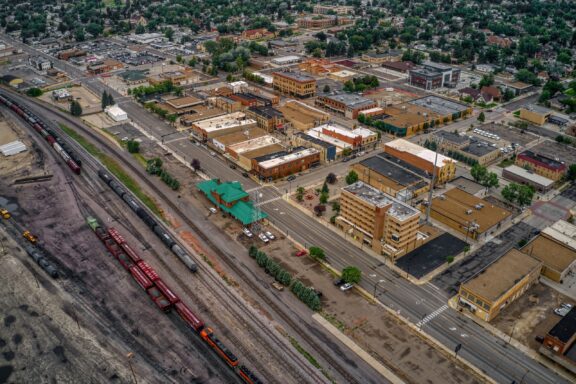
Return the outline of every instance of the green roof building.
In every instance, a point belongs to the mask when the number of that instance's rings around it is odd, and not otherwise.
[[[236,181],[222,183],[218,178],[197,183],[196,187],[207,196],[207,198],[221,210],[231,215],[238,220],[244,225],[250,224],[256,221],[259,221],[269,216],[267,214],[259,210],[257,216],[254,206],[249,200],[250,197],[248,193],[244,191],[240,182]]]

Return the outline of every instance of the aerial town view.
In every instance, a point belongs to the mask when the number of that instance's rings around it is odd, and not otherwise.
[[[0,384],[116,383],[279,384],[553,384],[576,383],[576,6],[575,0],[103,0],[0,0]]]

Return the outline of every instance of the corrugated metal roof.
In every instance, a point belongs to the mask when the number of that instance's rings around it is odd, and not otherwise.
[[[0,146],[0,150],[4,156],[9,156],[17,154],[26,150],[28,150],[27,149],[26,145],[21,142],[22,141],[17,140],[4,145]]]

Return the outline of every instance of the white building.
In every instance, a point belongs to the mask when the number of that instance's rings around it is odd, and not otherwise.
[[[110,106],[106,107],[105,111],[109,117],[113,119],[114,121],[119,122],[128,120],[128,117],[126,112],[116,105],[112,105],[114,106]]]
[[[291,64],[298,63],[302,60],[300,56],[292,55],[290,56],[284,56],[275,58],[271,60],[271,63],[275,65],[287,65]]]

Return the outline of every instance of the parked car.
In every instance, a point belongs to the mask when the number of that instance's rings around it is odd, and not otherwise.
[[[352,287],[353,289],[353,284],[347,283],[346,283],[341,286],[340,285],[340,290],[343,291],[347,291],[351,289]]]
[[[269,231],[267,231],[264,233],[266,237],[270,240],[275,240],[275,236]]]
[[[346,282],[341,278],[337,278],[334,282],[333,281],[334,285],[339,287],[340,286],[344,284]]]
[[[216,156],[216,152],[212,151],[210,153],[211,156]]]
[[[234,164],[230,164],[229,166],[231,169],[235,169],[238,167]]]
[[[213,207],[210,207],[209,210],[212,214],[216,214],[217,213],[217,209]]]
[[[573,306],[572,304],[564,303],[562,303],[559,308],[555,308],[553,312],[557,315],[563,317],[567,314],[572,310]]]
[[[288,181],[290,182],[295,180],[296,178],[296,176],[292,175],[291,175],[287,178],[287,182]]]
[[[347,162],[351,160],[350,157],[346,157],[342,159],[342,162]]]
[[[250,175],[246,172],[244,172],[243,171],[242,176],[248,178],[249,176]]]
[[[295,256],[297,257],[301,257],[307,255],[307,251],[305,250],[301,250],[297,252],[296,252]]]
[[[269,241],[269,239],[262,233],[261,232],[258,236],[260,239],[261,240],[265,243],[268,243]]]
[[[247,228],[245,226],[242,230],[245,235],[250,238],[254,237],[253,236],[252,232]]]

